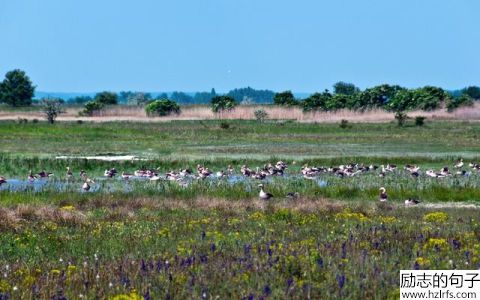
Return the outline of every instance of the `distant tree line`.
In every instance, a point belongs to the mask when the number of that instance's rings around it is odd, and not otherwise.
[[[118,93],[106,91],[98,93],[93,97],[81,96],[70,99],[69,102],[85,106],[84,114],[91,115],[109,105],[124,104],[145,106],[157,100],[168,100],[177,104],[211,104],[214,111],[232,110],[237,104],[269,104],[273,102],[276,105],[301,107],[305,112],[324,111],[334,111],[342,109],[361,111],[379,108],[395,112],[400,112],[420,109],[426,111],[434,110],[444,106],[447,110],[452,111],[459,107],[473,105],[474,101],[480,100],[480,86],[471,86],[455,91],[447,91],[439,87],[429,86],[414,89],[410,89],[396,85],[384,84],[362,90],[351,83],[341,81],[334,84],[332,91],[326,90],[314,93],[304,99],[297,99],[291,91],[275,93],[269,90],[257,90],[250,87],[235,89],[225,94],[219,94],[213,89],[209,92],[198,92],[193,95],[177,91],[170,94],[164,93],[154,96],[150,93],[126,91]],[[6,73],[4,80],[0,82],[0,102],[13,106],[27,106],[32,104],[35,88],[30,79],[24,71],[16,69]],[[169,102],[162,101],[162,105],[176,113],[176,107]],[[157,103],[153,111],[163,114]],[[56,103],[63,104],[61,99],[55,99]]]
[[[444,107],[451,111],[462,106],[472,106],[474,100],[480,100],[480,88],[474,86],[463,89],[456,95],[448,92],[439,87],[427,86],[415,89],[409,89],[396,85],[391,85],[385,84],[366,89],[362,91],[352,83],[338,82],[333,87],[333,92],[326,90],[320,93],[315,93],[304,99],[296,99],[291,91],[286,91],[275,94],[274,99],[274,104],[285,106],[300,106],[305,112],[320,111],[334,111],[342,109],[361,111],[378,108],[384,109],[388,111],[399,112],[414,110],[420,110],[429,111]]]

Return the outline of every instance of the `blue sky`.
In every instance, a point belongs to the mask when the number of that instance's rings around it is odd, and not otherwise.
[[[413,87],[429,84],[451,89],[473,84],[480,85],[480,26],[478,18],[480,0],[364,0],[337,0],[333,1],[309,0],[286,1],[280,0],[133,0],[0,0],[0,76],[14,68],[24,69],[40,90],[62,92],[90,92],[102,90],[188,91],[207,90],[213,87],[222,92],[237,87],[269,88],[277,91],[289,89],[298,92],[321,91],[339,80],[352,82],[363,88],[383,83],[392,83]]]

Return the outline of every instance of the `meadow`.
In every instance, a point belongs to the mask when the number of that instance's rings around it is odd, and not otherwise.
[[[226,299],[397,299],[400,269],[476,269],[480,267],[480,216],[477,205],[480,198],[480,173],[466,177],[428,178],[424,176],[414,178],[402,169],[403,164],[419,164],[423,169],[450,166],[461,156],[466,162],[479,161],[480,122],[428,120],[421,128],[411,122],[402,128],[393,123],[352,123],[345,129],[334,123],[312,123],[272,120],[261,123],[251,120],[175,120],[167,122],[59,122],[54,124],[8,121],[0,121],[0,175],[25,180],[29,170],[36,172],[44,169],[55,174],[41,189],[29,188],[18,190],[0,189],[0,299]],[[131,172],[140,168],[157,168],[162,173],[203,164],[216,172],[230,164],[238,171],[244,163],[253,168],[282,159],[289,165],[285,175],[264,179],[265,188],[277,197],[268,201],[258,200],[258,179],[233,180],[228,178],[195,180],[185,187],[170,181],[103,179],[104,170],[114,167],[118,170]],[[351,162],[370,164],[398,164],[398,170],[384,177],[378,177],[378,171],[347,178],[326,174],[313,181],[299,175],[302,164],[332,166]],[[86,160],[76,156],[133,155],[140,160],[114,161]],[[93,192],[81,192],[82,181],[77,175],[82,168],[96,181]],[[388,203],[378,203],[379,186],[386,186],[390,197]],[[403,200],[410,197],[420,198],[424,203],[414,207],[404,207]],[[75,178],[67,182],[64,177],[67,165],[73,169]],[[285,199],[287,192],[299,192],[298,199]]]

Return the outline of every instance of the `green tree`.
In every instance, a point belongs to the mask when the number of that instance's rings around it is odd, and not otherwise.
[[[327,89],[322,93],[315,93],[310,96],[302,102],[303,111],[305,112],[323,110],[323,111],[327,111],[327,103],[331,100],[332,96]]]
[[[461,90],[462,94],[465,94],[469,96],[475,100],[480,100],[480,87],[476,86],[470,86],[463,89]]]
[[[226,111],[230,111],[234,109],[235,108],[237,104],[235,100],[232,97],[228,96],[217,96],[213,98],[212,97],[211,103],[212,111],[216,113]]]
[[[103,103],[95,101],[90,101],[85,104],[84,109],[81,113],[80,111],[80,115],[88,116],[92,116],[96,113],[104,109],[105,105]]]
[[[104,91],[105,92],[98,93],[95,95],[94,100],[96,102],[101,103],[105,105],[116,105],[118,102],[118,98],[117,94],[112,92]]]
[[[335,83],[333,86],[334,90],[334,94],[350,95],[351,96],[356,94],[360,92],[360,89],[353,84],[352,83],[348,83],[342,81]]]
[[[167,116],[173,114],[180,114],[181,112],[180,106],[175,102],[171,100],[166,99],[162,99],[160,100],[156,100],[148,104],[145,108],[145,110],[148,116]]]
[[[356,96],[355,101],[352,106],[352,109],[364,111],[364,110],[384,107],[395,95],[399,91],[405,89],[397,85],[390,85],[384,84],[367,89]]]
[[[0,101],[15,107],[20,106],[28,106],[32,104],[32,97],[34,96],[35,86],[33,86],[31,81],[24,71],[16,69],[6,73],[5,78],[0,84]]]
[[[276,93],[273,98],[274,104],[284,106],[293,106],[298,105],[298,102],[291,91],[283,91],[285,92]]]
[[[55,121],[59,114],[64,113],[64,111],[62,107],[63,105],[63,101],[64,100],[56,98],[58,99],[42,99],[41,103],[42,105],[42,111],[44,112],[45,116],[45,117],[50,124],[54,124]]]
[[[446,107],[448,112],[452,112],[458,108],[463,107],[469,106],[473,106],[474,105],[474,101],[472,97],[467,94],[461,94],[459,97],[451,98],[446,101]]]
[[[431,111],[439,108],[441,104],[449,99],[450,97],[442,88],[430,86],[425,86],[425,87],[414,90],[414,97],[417,104],[415,108],[421,109],[425,111]]]
[[[386,109],[391,111],[400,112],[416,109],[418,107],[418,103],[416,102],[415,95],[415,91],[407,89],[398,90],[392,98],[386,105]]]
[[[326,109],[329,111],[334,111],[346,108],[350,108],[349,107],[354,100],[355,99],[355,95],[340,94],[335,94],[326,101]]]

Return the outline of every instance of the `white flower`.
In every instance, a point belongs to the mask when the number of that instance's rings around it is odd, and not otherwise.
[[[97,280],[101,279],[100,278],[99,274],[97,274],[96,277]]]
[[[13,288],[13,291],[17,291],[18,289],[17,285],[16,287],[15,285]]]

